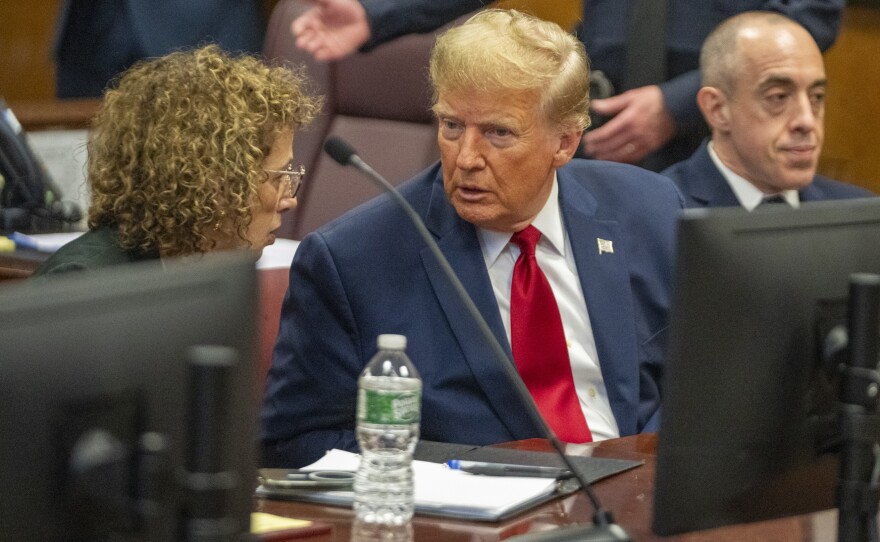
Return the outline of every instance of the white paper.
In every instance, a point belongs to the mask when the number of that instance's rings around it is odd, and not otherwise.
[[[27,235],[19,234],[15,234],[31,241],[37,251],[50,253],[54,252],[62,246],[72,241],[85,232],[66,232],[46,234],[31,234]]]
[[[27,134],[27,138],[35,154],[44,164],[49,174],[60,191],[63,201],[69,201],[77,203],[82,212],[83,218],[75,227],[85,229],[87,211],[91,201],[89,189],[86,182],[87,143],[88,130],[60,130],[32,131]]]
[[[279,238],[275,240],[274,244],[266,246],[263,250],[262,257],[256,262],[257,269],[289,268],[296,250],[299,244],[299,241],[287,239]]]
[[[477,475],[447,468],[445,465],[421,461],[413,461],[415,506],[417,512],[434,513],[479,519],[496,519],[508,511],[539,501],[556,492],[559,483],[554,479],[529,477],[508,477]],[[360,456],[350,452],[335,449],[329,451],[321,459],[301,470],[357,470]],[[323,493],[322,502],[334,504],[350,503],[354,497],[352,491],[310,491],[307,493]]]
[[[289,268],[300,241],[278,238],[275,243],[264,248],[261,258],[256,263],[256,269]],[[62,232],[64,233],[40,234],[30,234],[24,237],[31,240],[39,252],[54,252],[62,246],[80,236],[84,232]]]

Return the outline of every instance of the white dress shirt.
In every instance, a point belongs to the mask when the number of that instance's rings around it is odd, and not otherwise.
[[[547,278],[554,293],[562,320],[576,390],[580,405],[595,440],[619,437],[619,430],[611,409],[599,362],[591,324],[567,232],[563,225],[558,199],[558,185],[555,178],[552,190],[547,202],[532,224],[542,233],[536,248],[537,262]],[[510,297],[514,265],[520,253],[519,247],[510,241],[512,233],[498,232],[477,228],[479,240],[507,335],[510,341]]]
[[[753,184],[746,179],[734,172],[723,163],[718,156],[711,141],[708,143],[708,151],[711,158],[730,186],[740,203],[742,207],[751,212],[770,194],[766,194],[761,191]],[[791,207],[798,208],[800,203],[798,190],[786,190],[779,193]]]

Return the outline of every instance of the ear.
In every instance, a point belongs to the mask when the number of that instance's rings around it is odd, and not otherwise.
[[[572,130],[561,133],[559,140],[559,145],[554,154],[553,165],[557,168],[563,166],[571,160],[578,148],[581,142],[583,130]]]
[[[718,130],[724,132],[729,130],[730,118],[730,114],[729,101],[727,95],[720,89],[716,87],[705,86],[698,91],[697,98],[697,103],[700,110],[707,123],[714,131]]]

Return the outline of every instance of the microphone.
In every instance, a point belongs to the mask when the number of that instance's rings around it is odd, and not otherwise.
[[[594,542],[620,542],[631,541],[629,535],[618,525],[614,523],[612,513],[602,507],[590,484],[564,452],[564,446],[543,418],[515,367],[513,362],[501,346],[421,219],[413,208],[391,184],[358,156],[353,148],[341,138],[333,136],[325,140],[324,151],[340,165],[355,167],[392,196],[396,202],[406,213],[431,251],[459,298],[476,324],[484,340],[491,348],[496,359],[524,406],[531,420],[551,444],[564,463],[581,485],[594,509],[593,526],[558,529],[541,533],[520,535],[509,539],[524,542],[577,541]]]

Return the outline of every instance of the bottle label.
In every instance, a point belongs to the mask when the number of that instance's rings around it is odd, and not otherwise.
[[[377,424],[411,424],[419,421],[420,413],[421,393],[417,391],[395,392],[383,392],[372,390],[360,389],[358,399],[358,420],[368,423]]]

